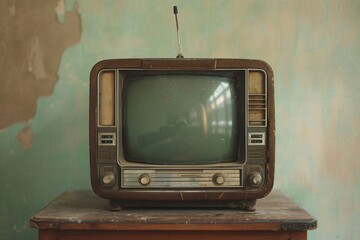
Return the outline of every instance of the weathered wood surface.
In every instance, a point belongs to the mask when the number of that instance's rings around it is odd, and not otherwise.
[[[278,191],[274,190],[271,194],[263,199],[258,200],[255,211],[251,212],[247,212],[231,209],[126,209],[119,211],[109,211],[109,204],[108,200],[102,199],[90,191],[80,191],[66,192],[52,202],[37,214],[30,220],[31,226],[40,229],[81,230],[87,229],[92,230],[177,230],[248,230],[276,231],[280,230],[293,231],[304,231],[314,229],[317,227],[316,219]]]

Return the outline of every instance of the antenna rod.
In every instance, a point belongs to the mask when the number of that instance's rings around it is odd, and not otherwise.
[[[182,54],[182,49],[180,40],[179,31],[178,16],[177,18],[178,11],[177,6],[173,6],[173,12],[175,16],[176,25],[177,35],[178,52],[178,56],[177,54],[176,58],[184,58],[184,56]]]

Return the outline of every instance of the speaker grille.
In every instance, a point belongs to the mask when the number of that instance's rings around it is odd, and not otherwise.
[[[265,146],[249,146],[247,156],[249,161],[264,161],[264,160],[266,157],[266,150]]]
[[[97,153],[98,158],[97,158],[99,163],[105,163],[103,162],[111,163],[115,163],[117,159],[117,155],[116,146],[102,146],[97,148],[98,152]]]
[[[267,119],[267,101],[266,80],[265,73],[261,71],[249,71],[248,98],[248,127],[266,127]]]

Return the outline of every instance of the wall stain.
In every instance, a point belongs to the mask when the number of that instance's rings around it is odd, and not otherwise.
[[[26,127],[21,130],[21,131],[17,133],[16,137],[19,142],[21,147],[23,150],[30,149],[32,144],[33,137],[32,130],[30,127]]]
[[[28,56],[28,72],[32,73],[36,79],[41,80],[41,79],[45,79],[47,76],[45,68],[44,59],[44,55],[41,48],[39,44],[39,39],[36,35],[31,41],[30,52]]]
[[[58,78],[57,74],[62,55],[66,48],[74,45],[80,41],[81,35],[81,21],[77,3],[74,5],[72,10],[64,14],[64,21],[59,21],[57,16],[59,9],[59,0],[46,1],[36,0],[34,1],[0,1],[0,71],[2,74],[0,81],[0,108],[1,112],[0,123],[0,130],[8,127],[15,123],[28,121],[34,117],[36,110],[36,102],[39,97],[51,95]],[[19,136],[23,136],[24,133],[20,131]]]

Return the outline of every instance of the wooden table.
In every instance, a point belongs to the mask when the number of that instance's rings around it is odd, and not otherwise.
[[[151,239],[161,240],[178,239],[192,239],[221,240],[229,239],[258,240],[275,240],[283,239],[300,240],[307,239],[307,230],[315,229],[317,225],[316,219],[278,191],[273,190],[271,194],[263,199],[258,200],[255,212],[245,212],[237,210],[225,209],[129,209],[118,211],[109,211],[109,202],[96,196],[92,191],[79,191],[67,192],[57,198],[30,220],[31,226],[39,229],[39,240],[66,239],[85,239],[92,240],[99,239],[103,240],[122,239],[130,240]]]

